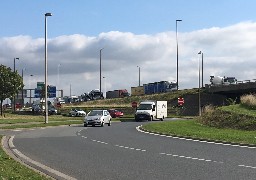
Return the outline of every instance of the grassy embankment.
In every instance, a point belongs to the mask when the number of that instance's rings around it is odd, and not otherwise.
[[[167,122],[150,124],[144,125],[143,128],[150,131],[157,132],[170,135],[174,135],[204,139],[237,143],[253,144],[256,145],[256,95],[247,95],[242,97],[241,98],[241,104],[226,106],[217,108],[211,107],[207,107],[201,117],[198,117],[192,120],[176,121]]]

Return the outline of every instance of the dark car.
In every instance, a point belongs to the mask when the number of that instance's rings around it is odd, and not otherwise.
[[[12,108],[11,104],[4,104],[3,107],[5,109],[11,109]]]
[[[110,109],[108,110],[112,118],[122,117],[124,114],[123,112],[115,109]]]

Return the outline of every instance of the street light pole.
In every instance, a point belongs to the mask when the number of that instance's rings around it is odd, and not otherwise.
[[[102,80],[101,73],[102,69],[101,68],[101,64],[102,54],[102,50],[105,48],[101,48],[103,49],[100,49],[100,94],[102,92],[101,89],[101,78]]]
[[[32,73],[29,78],[29,89],[30,93],[29,100],[29,104],[31,107],[31,97],[32,99],[31,94],[31,77],[33,77]]]
[[[24,77],[23,79],[24,74],[23,71],[26,69],[24,68],[23,67],[22,72],[22,107],[24,107],[24,91],[23,93],[24,89]]]
[[[176,38],[177,50],[176,48],[177,52],[176,50],[177,56],[177,91],[179,89],[179,85],[178,72],[178,26],[177,26],[179,21],[180,22],[183,20],[176,20]]]
[[[202,78],[202,87],[201,85],[202,89],[204,87],[203,80],[203,51],[202,53],[202,76],[201,74]]]
[[[13,98],[13,109],[15,113],[16,108],[16,104],[15,102],[16,96],[15,98],[16,94],[15,94]],[[15,67],[16,61],[16,59],[19,60],[19,58],[14,58],[14,74],[16,71]]]
[[[106,91],[107,93],[106,88],[106,78],[107,77],[103,76],[105,89],[105,99],[106,97]]]
[[[47,81],[48,71],[47,56],[47,18],[48,16],[52,16],[52,14],[50,13],[46,13],[45,16],[45,124],[48,123],[48,102],[47,98],[48,94],[48,90],[47,85],[48,87]]]
[[[59,78],[60,68],[61,64],[58,64],[58,70],[57,68],[58,72],[58,77],[57,82],[58,80],[57,85],[58,89],[60,89],[59,82]],[[58,97],[61,97],[59,95],[58,93]],[[59,94],[59,91],[58,92]]]
[[[198,64],[199,68],[198,73],[198,85],[199,83],[198,92],[198,98],[199,98],[198,100],[199,104],[198,102],[199,110],[199,116],[201,116],[201,102],[200,87],[201,83],[200,82],[201,77],[200,76],[200,56],[198,59]],[[202,54],[201,50],[198,54]]]
[[[140,85],[140,68],[141,67],[137,66],[139,69],[139,87]]]
[[[14,73],[16,70],[15,68],[16,60],[19,60],[19,58],[14,58]]]

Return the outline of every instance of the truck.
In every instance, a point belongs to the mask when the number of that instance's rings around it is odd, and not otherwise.
[[[106,97],[107,99],[114,98],[119,98],[128,97],[129,95],[128,91],[125,89],[118,89],[120,90],[108,91],[106,93]]]
[[[210,79],[211,85],[215,86],[213,85],[224,85],[237,84],[237,79],[234,77],[227,77],[223,76],[225,77],[218,76],[214,77],[216,76],[210,76]]]
[[[135,121],[144,120],[152,121],[153,120],[158,119],[162,121],[167,117],[167,101],[142,101],[144,102],[140,102],[140,103],[136,110],[135,115]]]

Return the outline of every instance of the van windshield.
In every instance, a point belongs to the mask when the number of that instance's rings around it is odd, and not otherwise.
[[[151,104],[140,104],[138,108],[136,109],[141,110],[151,110],[152,108]]]

